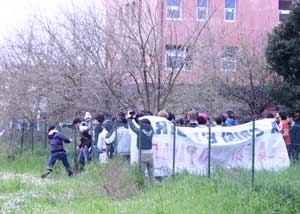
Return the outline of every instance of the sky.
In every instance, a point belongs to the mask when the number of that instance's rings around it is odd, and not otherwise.
[[[0,0],[0,35],[1,37],[6,36],[6,37],[12,35],[15,30],[26,25],[27,20],[32,16],[37,14],[41,14],[46,15],[49,17],[54,16],[60,11],[65,9],[70,10],[72,9],[72,4],[80,5],[80,6],[84,7],[90,2],[96,2],[97,6],[101,7],[102,3],[101,4],[102,0]]]

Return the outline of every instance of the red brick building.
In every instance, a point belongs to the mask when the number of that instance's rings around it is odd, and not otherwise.
[[[119,0],[114,3],[118,6],[119,13],[128,18],[128,19],[135,14],[139,14],[143,11],[148,10],[152,10],[156,20],[158,20],[160,37],[163,38],[161,47],[162,57],[166,69],[172,69],[176,57],[176,63],[175,67],[182,64],[177,62],[180,59],[185,62],[184,69],[190,73],[188,81],[193,80],[199,74],[199,70],[204,69],[206,63],[204,54],[211,52],[215,59],[214,64],[217,71],[231,72],[236,70],[236,53],[239,49],[241,43],[247,43],[261,49],[264,45],[267,37],[267,33],[271,32],[274,27],[288,15],[292,4],[292,0]],[[201,37],[195,46],[186,45],[186,43],[195,28],[205,26],[205,28],[201,33]],[[112,1],[106,0],[106,6],[111,5]],[[197,51],[192,52],[191,49],[195,49],[197,45]]]

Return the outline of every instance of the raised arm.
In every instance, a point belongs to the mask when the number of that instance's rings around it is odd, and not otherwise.
[[[138,125],[136,124],[135,123],[133,120],[134,119],[128,119],[128,122],[131,129],[137,134],[140,132],[140,128],[136,126]]]

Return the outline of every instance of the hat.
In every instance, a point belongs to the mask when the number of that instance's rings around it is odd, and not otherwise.
[[[92,119],[92,117],[90,113],[88,112],[86,112],[85,115],[84,119],[87,120],[88,119]]]
[[[207,114],[205,113],[200,113],[199,112],[198,117],[203,117],[206,121],[207,122],[209,118]]]

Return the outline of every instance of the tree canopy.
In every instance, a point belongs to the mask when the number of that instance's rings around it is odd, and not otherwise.
[[[266,58],[268,63],[273,71],[284,77],[285,80],[291,83],[298,83],[300,79],[300,3],[295,3],[289,16],[277,27],[273,31],[268,38],[268,44],[266,50]]]

